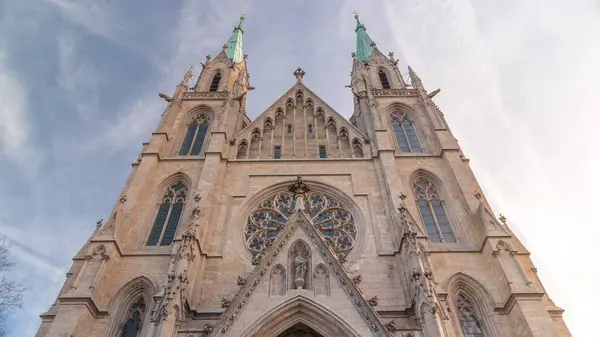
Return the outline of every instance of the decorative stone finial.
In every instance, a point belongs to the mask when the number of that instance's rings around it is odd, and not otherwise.
[[[237,279],[237,284],[238,286],[242,286],[246,285],[247,281],[246,279],[240,276],[238,276]]]
[[[299,66],[294,72],[293,74],[296,76],[297,82],[301,82],[303,77],[305,74],[305,73]]]
[[[194,198],[194,200],[197,204],[201,199],[201,198],[199,194],[196,194]]]
[[[121,204],[123,204],[127,201],[127,197],[126,195],[122,195],[119,200],[120,205]]]
[[[402,201],[403,203],[406,198],[407,198],[405,194],[401,192],[400,196],[399,197]]]
[[[507,220],[505,216],[501,214],[499,215],[499,219],[502,223],[502,224],[506,225]]]
[[[353,283],[357,285],[362,281],[362,277],[359,273],[358,275],[353,277],[352,280]]]
[[[296,182],[295,182],[288,187],[288,190],[294,194],[294,196],[301,195],[303,196],[311,190],[303,181],[302,177],[298,175]]]
[[[104,219],[99,219],[101,220],[97,221],[96,226],[96,230],[100,229],[102,227],[103,223],[102,224],[103,220]]]
[[[228,45],[226,44],[224,44],[222,48],[223,48],[224,52],[225,51],[228,49]]]
[[[376,294],[375,296],[369,299],[368,299],[367,303],[368,302],[370,306],[374,307],[378,305],[378,297]]]
[[[222,298],[221,304],[222,308],[225,308],[226,309],[230,307],[231,303],[231,301],[226,299],[227,298]]]
[[[206,56],[205,54],[206,60],[206,61],[210,61],[211,57],[210,53],[209,55],[208,53]]]
[[[395,322],[396,321],[392,320],[385,325],[385,326],[388,331],[392,332],[396,331],[397,327]]]
[[[474,195],[478,201],[479,200],[482,198],[482,194],[478,191],[476,191],[475,190]]]

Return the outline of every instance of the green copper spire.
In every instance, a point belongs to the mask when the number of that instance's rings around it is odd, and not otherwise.
[[[231,36],[226,45],[227,47],[226,53],[229,60],[235,63],[241,63],[244,57],[242,43],[243,37],[243,33],[242,24],[245,18],[245,15],[242,15],[240,19],[240,23],[235,27]]]
[[[356,56],[360,62],[368,62],[372,54],[373,50],[374,43],[369,36],[366,31],[366,27],[360,23],[359,18],[357,13],[355,16],[357,23],[357,25],[355,30],[357,34]]]

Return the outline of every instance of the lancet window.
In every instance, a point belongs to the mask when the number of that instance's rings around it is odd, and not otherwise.
[[[209,90],[209,91],[213,92],[218,90],[219,84],[220,84],[221,76],[220,72],[217,72],[213,77]]]
[[[459,295],[457,299],[457,310],[459,317],[462,330],[465,337],[483,337],[485,336],[482,330],[481,325],[478,319],[474,309],[471,303],[463,295]]]
[[[128,315],[126,320],[122,326],[122,332],[121,337],[138,337],[140,333],[142,326],[143,322],[144,314],[146,310],[146,306],[144,298],[140,297],[137,301],[133,303],[129,309]]]
[[[392,116],[392,125],[395,137],[399,147],[402,152],[421,152],[422,150],[416,132],[413,122],[403,113],[393,113]]]
[[[383,89],[390,89],[390,84],[387,76],[384,70],[382,69],[380,69],[378,73],[381,84]]]
[[[159,241],[161,246],[170,245],[172,242],[179,223],[186,199],[187,195],[187,187],[180,181],[169,187],[163,197],[156,216],[153,227],[149,236],[147,243],[148,246],[158,245]]]
[[[424,177],[419,177],[414,184],[414,192],[421,216],[426,228],[429,238],[433,242],[455,242],[456,240],[449,222],[444,205],[444,203],[436,186],[429,180]]]
[[[354,246],[356,238],[356,226],[354,217],[351,212],[332,196],[319,192],[310,192],[305,199],[305,212],[311,219],[316,229],[321,232],[327,243],[338,255],[347,256]],[[251,212],[247,219],[245,230],[246,245],[250,252],[254,256],[264,253],[267,248],[279,235],[289,218],[294,212],[294,206],[293,195],[288,192],[282,192],[262,202],[257,209]]]
[[[208,130],[210,120],[206,114],[201,114],[194,118],[189,124],[187,129],[186,134],[182,143],[179,155],[199,155],[202,149],[203,144]]]

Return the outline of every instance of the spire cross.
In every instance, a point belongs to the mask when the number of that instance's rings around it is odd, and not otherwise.
[[[293,74],[296,76],[297,82],[301,82],[303,77],[305,74],[305,73],[299,66],[294,72]]]

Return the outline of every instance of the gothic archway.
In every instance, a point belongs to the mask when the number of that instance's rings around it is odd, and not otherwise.
[[[334,313],[310,299],[299,295],[279,305],[268,312],[251,326],[240,336],[247,337],[338,337],[342,336],[347,337],[358,337],[359,335],[348,325]],[[297,334],[293,334],[297,332],[306,332],[307,335]]]
[[[279,337],[323,337],[323,336],[304,324],[300,323],[291,327],[285,331],[285,332],[278,336]]]

